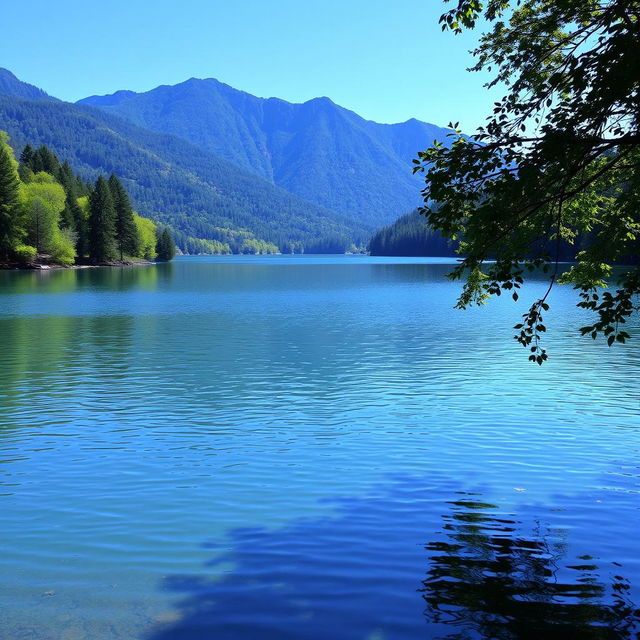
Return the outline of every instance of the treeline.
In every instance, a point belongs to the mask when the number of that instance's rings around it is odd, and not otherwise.
[[[439,232],[432,230],[428,225],[425,218],[415,211],[401,217],[394,223],[379,230],[371,239],[369,245],[369,251],[371,255],[386,256],[438,256],[447,257],[456,256],[456,244],[441,236]]]
[[[100,175],[92,185],[75,173],[67,161],[61,163],[57,155],[44,145],[34,149],[27,143],[17,161],[5,132],[0,132],[0,263],[20,263],[47,262],[64,265],[81,264],[104,264],[116,261],[124,262],[133,258],[169,260],[175,256],[175,244],[167,227],[160,229],[150,220],[137,215],[133,210],[128,192],[114,173],[107,179]]]
[[[415,211],[403,216],[392,224],[379,230],[371,239],[369,245],[369,251],[371,255],[385,256],[410,256],[461,257],[456,251],[458,243],[442,237],[439,232],[432,230],[427,223],[426,218]],[[539,242],[529,248],[529,255],[545,257],[549,260],[559,259],[564,262],[574,261],[577,254],[593,241],[593,233],[584,233],[570,240],[563,239],[559,242],[555,239],[542,238]],[[638,264],[638,256],[625,256],[620,262],[624,264]]]

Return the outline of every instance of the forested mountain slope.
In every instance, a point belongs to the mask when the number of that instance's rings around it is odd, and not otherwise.
[[[16,96],[23,88],[14,84],[3,90],[13,95],[0,95],[0,128],[9,133],[12,146],[18,151],[28,142],[32,145],[46,144],[60,156],[69,160],[74,168],[89,180],[101,173],[117,173],[131,194],[136,208],[141,214],[171,226],[176,232],[176,241],[183,250],[200,251],[215,250],[216,245],[194,242],[196,238],[227,243],[237,250],[257,240],[273,243],[282,250],[343,251],[352,242],[364,242],[372,228],[295,196],[263,179],[178,137],[146,130],[124,119],[91,107],[44,99],[30,100]]]
[[[57,99],[50,96],[40,89],[30,84],[21,81],[10,71],[0,67],[0,95],[7,95],[29,99],[42,100],[57,101]]]
[[[121,91],[109,96],[93,96],[80,101],[120,115],[139,125],[155,130],[175,134],[246,169],[303,198],[377,226],[391,222],[403,212],[415,208],[420,203],[419,182],[411,173],[411,159],[435,140],[446,141],[449,130],[415,120],[389,125],[367,121],[356,114],[335,104],[329,98],[317,98],[301,104],[294,104],[275,98],[263,99],[233,88],[214,79],[192,79],[174,86],[162,86],[144,93]]]

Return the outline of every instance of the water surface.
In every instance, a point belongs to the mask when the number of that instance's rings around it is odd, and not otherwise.
[[[547,317],[549,361],[541,368],[530,364],[510,328],[545,286],[541,281],[528,284],[518,304],[505,299],[465,312],[452,309],[459,286],[443,277],[452,267],[446,260],[310,256],[180,258],[172,264],[135,268],[0,273],[0,514],[0,639],[326,639],[401,640],[417,638],[636,638],[640,582],[639,550],[640,339],[613,348],[576,336],[587,317],[576,308],[573,290],[555,288]]]

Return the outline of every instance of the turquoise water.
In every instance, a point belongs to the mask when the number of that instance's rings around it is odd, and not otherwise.
[[[0,639],[83,639],[340,639],[385,640],[423,638],[635,638],[640,628],[640,460],[640,337],[621,348],[576,337],[585,319],[568,287],[554,289],[547,319],[549,361],[541,368],[530,364],[510,329],[545,284],[528,282],[519,303],[500,299],[481,309],[453,310],[458,285],[443,278],[452,265],[445,260],[396,258],[271,256],[179,258],[175,263],[139,268],[0,273]]]

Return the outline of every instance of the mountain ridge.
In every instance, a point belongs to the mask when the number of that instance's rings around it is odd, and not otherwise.
[[[420,182],[412,175],[410,159],[436,138],[446,143],[449,130],[411,118],[402,123],[384,124],[368,120],[322,96],[297,104],[276,97],[260,98],[214,79],[191,78],[177,85],[162,85],[147,92],[120,90],[104,96],[95,96],[72,103],[61,101],[20,80],[8,70],[0,69],[0,93],[10,97],[0,100],[0,119],[16,143],[45,144],[89,176],[116,171],[130,188],[142,214],[173,227],[182,234],[183,248],[188,238],[225,242],[230,232],[255,234],[258,239],[277,244],[283,250],[343,250],[351,243],[362,244],[373,230],[394,221],[402,214],[420,204]]]
[[[23,98],[38,100],[59,101],[58,99],[49,95],[41,89],[35,86],[20,80],[8,69],[0,67],[0,95],[12,95]]]
[[[43,92],[34,94],[30,84],[22,88],[16,78],[11,84],[0,87],[0,128],[8,131],[11,143],[18,152],[27,142],[33,146],[47,145],[63,160],[68,159],[76,170],[91,180],[101,173],[117,173],[130,191],[139,212],[159,222],[171,225],[177,232],[177,240],[183,251],[199,244],[192,241],[200,239],[222,242],[237,241],[239,237],[254,234],[258,240],[275,243],[281,250],[345,250],[352,241],[363,242],[373,229],[300,198],[176,136],[143,129],[120,117],[89,106],[42,98]],[[19,97],[23,93],[40,96],[36,99]]]
[[[435,139],[446,142],[450,130],[411,118],[402,123],[384,124],[366,119],[322,96],[297,104],[276,97],[262,98],[233,87],[214,78],[191,78],[175,85],[162,85],[146,92],[119,91],[105,96],[92,96],[79,101],[122,116],[141,126],[176,135],[280,186],[293,194],[320,205],[349,215],[368,218],[376,225],[385,224],[420,204],[420,182],[411,174],[412,159]]]

